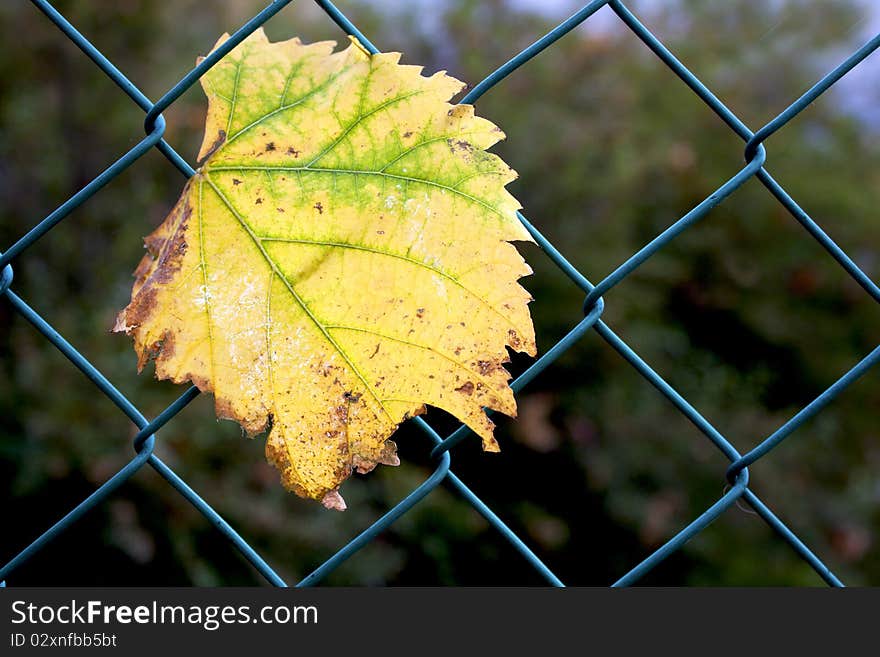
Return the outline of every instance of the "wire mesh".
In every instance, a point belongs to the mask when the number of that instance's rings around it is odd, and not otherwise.
[[[737,502],[748,504],[828,585],[843,586],[842,582],[750,488],[748,466],[763,458],[831,402],[880,360],[879,345],[810,403],[744,455],[737,449],[603,321],[604,295],[674,239],[696,223],[751,178],[756,178],[804,229],[875,301],[880,302],[880,289],[771,176],[765,166],[768,155],[763,143],[880,46],[880,34],[865,43],[763,127],[753,132],[652,33],[622,1],[593,0],[477,84],[460,102],[475,103],[482,95],[605,6],[675,74],[684,84],[744,141],[744,167],[594,286],[522,213],[519,218],[549,259],[584,293],[583,319],[511,384],[518,393],[569,348],[589,334],[597,334],[688,419],[731,462],[725,474],[729,485],[722,497],[650,555],[619,578],[612,586],[631,586]],[[166,129],[162,113],[221,58],[293,0],[275,0],[238,29],[226,42],[191,70],[156,102],[151,101],[46,0],[32,0],[33,4],[94,62],[145,114],[145,138],[36,225],[0,255],[0,291],[15,310],[60,351],[139,428],[134,441],[134,458],[0,569],[0,582],[4,583],[17,568],[91,510],[102,503],[146,464],[154,469],[232,543],[269,583],[280,586],[288,585],[266,561],[216,510],[154,453],[158,431],[200,393],[192,386],[153,420],[148,420],[98,369],[11,289],[13,277],[12,261],[151,149],[156,147],[187,179],[196,172],[162,137]],[[464,424],[443,439],[422,417],[411,419],[435,445],[431,453],[436,465],[429,478],[296,585],[313,586],[375,538],[445,481],[498,531],[549,584],[562,587],[563,581],[450,469],[452,449],[473,434]],[[379,50],[330,0],[315,0],[331,20],[375,54]]]

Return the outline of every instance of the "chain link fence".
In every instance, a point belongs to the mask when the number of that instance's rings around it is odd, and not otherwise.
[[[633,584],[734,505],[749,505],[828,585],[843,586],[842,582],[750,488],[748,466],[765,457],[880,360],[879,345],[811,402],[744,455],[738,450],[602,320],[606,294],[665,246],[704,217],[747,181],[755,177],[790,215],[839,264],[873,300],[880,303],[880,289],[795,201],[765,168],[768,155],[764,143],[880,46],[880,34],[868,41],[763,127],[753,132],[656,37],[623,2],[616,0],[593,0],[481,81],[460,102],[475,103],[482,95],[605,6],[745,143],[743,168],[595,285],[588,280],[520,213],[519,218],[547,256],[584,293],[583,319],[511,384],[518,393],[577,341],[596,335],[606,342],[701,432],[730,462],[724,495],[648,557],[614,582],[614,587]],[[0,254],[0,290],[11,306],[60,351],[139,428],[134,440],[134,458],[0,569],[0,581],[6,582],[18,567],[95,507],[107,501],[124,482],[148,464],[213,524],[272,585],[287,585],[267,561],[180,476],[154,453],[158,431],[200,393],[192,386],[155,418],[148,420],[98,369],[12,290],[12,261],[154,147],[187,179],[196,172],[163,138],[166,123],[161,113],[198,81],[203,74],[245,38],[293,0],[276,0],[243,25],[231,38],[187,74],[155,103],[149,99],[46,0],[31,1],[70,40],[74,43],[145,113],[145,138]],[[418,426],[435,445],[431,454],[436,466],[430,477],[296,585],[315,585],[445,482],[494,527],[550,585],[563,586],[562,580],[450,469],[453,448],[473,434],[463,425],[444,438],[420,417],[409,421]],[[330,0],[315,0],[329,18],[373,53],[379,50]]]

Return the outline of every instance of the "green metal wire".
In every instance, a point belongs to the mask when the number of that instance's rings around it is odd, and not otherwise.
[[[725,474],[732,485],[719,499],[651,555],[618,578],[614,587],[633,584],[740,500],[749,505],[829,586],[844,586],[840,580],[749,488],[748,466],[766,456],[880,360],[880,345],[771,435],[744,456],[601,319],[605,306],[604,295],[670,242],[708,214],[746,181],[755,176],[794,218],[876,302],[880,302],[880,289],[766,171],[767,152],[763,143],[880,46],[880,34],[864,44],[764,126],[753,132],[731,111],[619,0],[593,0],[478,83],[461,101],[471,104],[605,6],[744,141],[745,166],[734,176],[594,285],[522,214],[518,217],[548,258],[583,292],[583,320],[511,384],[517,393],[574,344],[593,331],[604,340],[732,462]],[[139,430],[133,441],[136,454],[126,465],[0,568],[0,585],[5,585],[9,574],[92,509],[107,500],[121,485],[148,463],[234,545],[270,584],[286,586],[281,577],[203,498],[154,454],[158,431],[200,393],[193,386],[150,422],[82,354],[10,289],[13,278],[11,262],[155,146],[188,179],[195,171],[163,138],[166,125],[161,113],[236,45],[292,1],[275,0],[236,31],[219,49],[203,60],[154,103],[46,0],[32,0],[33,4],[144,111],[146,137],[0,254],[0,294],[132,421]],[[551,586],[563,586],[561,579],[511,529],[450,470],[452,449],[473,434],[464,424],[443,439],[422,417],[410,420],[423,431],[434,446],[431,452],[436,468],[425,481],[300,582],[298,586],[315,585],[445,482],[487,520]],[[330,0],[315,1],[344,32],[357,38],[372,54],[380,51]]]

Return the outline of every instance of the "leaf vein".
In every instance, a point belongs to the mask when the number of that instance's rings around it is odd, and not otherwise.
[[[310,161],[304,165],[304,168],[308,168],[333,150],[337,146],[357,127],[370,117],[392,105],[398,103],[425,92],[424,88],[415,90],[415,91],[390,99],[374,108],[366,114],[360,114],[357,119],[347,126],[340,135],[321,152]]]
[[[316,95],[334,82],[339,77],[351,68],[350,66],[342,69],[329,77],[323,82],[298,99],[280,107],[260,117],[247,126],[245,126],[227,139],[224,147],[245,133],[258,126],[276,114],[289,110],[303,103],[311,97]]]
[[[497,215],[503,217],[504,215],[501,211],[479,198],[448,185],[427,179],[388,173],[384,171],[347,169],[321,168],[314,168],[307,165],[302,167],[290,167],[279,165],[222,165],[210,167],[210,171],[260,171],[264,170],[277,171],[306,172],[332,174],[369,175],[379,176],[385,179],[393,179],[417,183],[435,187],[448,191],[465,199],[482,206]]]
[[[493,387],[492,382],[473,370],[465,364],[437,348],[432,346],[414,342],[394,336],[382,333],[373,329],[359,327],[347,325],[337,325],[329,324],[324,326],[329,330],[344,330],[364,333],[410,346],[416,348],[432,352],[465,370],[488,386]]]
[[[449,280],[476,299],[511,325],[515,326],[513,322],[499,311],[493,305],[474,290],[466,286],[455,276],[439,268],[410,256],[363,245],[347,242],[316,240],[301,238],[288,238],[256,235],[262,242],[274,242],[321,246],[336,247],[346,249],[359,250],[402,260],[435,273]]]
[[[259,239],[251,227],[237,210],[210,178],[204,177],[209,185],[250,237],[273,272],[285,286],[291,295],[307,316],[323,334],[327,340],[336,350],[391,422],[396,422],[381,402],[364,376],[353,362],[351,358],[347,353],[331,336],[324,325],[313,313],[306,302],[301,298],[285,275],[280,270],[275,262],[264,249]]]
[[[229,116],[227,120],[226,135],[230,134],[235,112],[238,94],[241,72],[244,60],[248,54],[246,50],[242,52],[241,56],[236,63],[236,70],[233,85],[233,93],[230,105]]]

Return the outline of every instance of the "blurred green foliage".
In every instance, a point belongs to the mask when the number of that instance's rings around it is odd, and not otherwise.
[[[605,320],[743,452],[754,446],[878,344],[880,309],[754,179],[606,295]],[[593,281],[599,280],[741,168],[743,143],[629,33],[603,11],[479,100],[478,111],[502,127],[509,138],[495,150],[521,174],[511,188],[531,220]],[[499,420],[500,455],[484,455],[473,440],[453,451],[453,468],[568,584],[603,585],[614,581],[722,495],[726,460],[673,407],[592,332],[522,393],[518,421]],[[141,139],[142,113],[41,14],[25,2],[0,4],[0,244],[8,245]],[[5,303],[0,306],[0,487],[4,524],[0,560],[4,563],[130,459],[134,428],[89,382]],[[152,151],[15,261],[15,290],[152,418],[184,390],[137,373],[129,341],[109,333],[116,311],[125,305],[144,236],[162,220],[183,186],[180,174]],[[155,451],[211,503],[290,582],[304,576],[421,482],[430,472],[428,439],[408,425],[398,435],[404,465],[357,477],[344,486],[349,511],[333,514],[284,492],[262,455],[262,439],[247,441],[234,424],[215,421],[211,400],[202,395],[161,433]],[[687,0],[675,3],[632,3],[649,27],[753,130],[773,117],[857,45],[861,11],[849,0],[832,3]],[[880,585],[880,376],[872,372],[751,470],[753,489],[848,583]],[[252,584],[262,580],[217,531],[147,467],[105,503],[13,575],[9,584]],[[768,142],[768,169],[875,281],[880,277],[880,151],[877,137],[833,89]],[[540,584],[537,574],[464,502],[441,487],[327,579],[331,584]],[[439,4],[339,3],[356,24],[383,50],[401,50],[406,61],[474,83],[553,26],[549,16],[499,1],[453,0]],[[174,84],[224,31],[232,31],[262,7],[258,0],[223,2],[123,0],[113,3],[57,2],[62,13],[154,100]],[[734,507],[644,580],[657,584],[820,584],[819,578],[756,516]],[[541,351],[546,351],[580,319],[582,295],[537,248],[522,247],[536,274],[523,282],[536,299],[532,306]],[[205,100],[196,86],[166,111],[168,141],[192,161],[201,137]],[[267,24],[269,38],[345,39],[312,3],[295,3]],[[432,411],[427,420],[450,430],[450,419]]]

